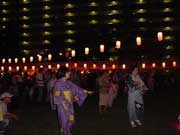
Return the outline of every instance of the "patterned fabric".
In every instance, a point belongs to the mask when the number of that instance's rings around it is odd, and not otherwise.
[[[82,89],[73,83],[69,80],[65,80],[59,79],[55,84],[53,91],[53,95],[54,103],[55,104],[57,105],[57,109],[58,115],[59,124],[61,127],[61,135],[70,135],[70,129],[71,129],[74,122],[75,121],[74,114],[73,102],[75,102],[79,105],[82,105],[87,96],[87,92]]]

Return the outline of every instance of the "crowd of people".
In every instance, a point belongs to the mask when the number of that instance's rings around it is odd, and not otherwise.
[[[10,99],[13,98],[15,108],[22,104],[27,103],[38,103],[42,104],[45,103],[49,103],[51,110],[58,110],[59,105],[56,101],[59,94],[55,92],[58,86],[57,82],[61,77],[65,77],[67,71],[70,73],[66,79],[71,80],[72,84],[68,83],[68,89],[73,89],[77,90],[78,87],[79,91],[87,90],[91,90],[98,95],[99,99],[99,104],[98,102],[99,109],[99,113],[106,113],[113,105],[114,100],[118,97],[119,94],[127,95],[128,99],[127,110],[128,108],[129,118],[130,124],[132,127],[141,126],[143,122],[143,113],[144,109],[143,96],[144,91],[150,91],[151,94],[155,94],[167,87],[174,87],[173,89],[180,89],[180,78],[178,69],[176,70],[144,70],[138,71],[138,65],[129,68],[129,70],[103,70],[81,71],[73,69],[72,70],[66,69],[64,72],[63,76],[59,77],[58,76],[59,71],[55,72],[49,69],[45,71],[43,68],[39,68],[39,70],[32,75],[31,75],[26,72],[20,71],[15,73],[13,72],[2,72],[0,80],[0,115],[0,126],[4,128],[8,125],[9,122],[4,122],[3,116],[1,115],[6,113],[11,114],[13,119],[17,119],[17,116],[15,114],[8,112],[7,107],[1,107],[3,102],[6,106],[10,103]],[[69,130],[65,130],[65,126],[62,133],[69,135]],[[3,97],[4,94],[7,97]],[[2,108],[7,108],[5,109],[1,109]],[[82,96],[82,94],[78,93]]]

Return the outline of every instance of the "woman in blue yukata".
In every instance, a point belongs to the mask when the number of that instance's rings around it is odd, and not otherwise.
[[[71,73],[69,69],[65,67],[60,67],[60,68],[57,73],[57,80],[54,86],[53,93],[53,97],[54,103],[57,107],[58,119],[60,127],[60,134],[63,135],[71,135],[71,129],[75,119],[74,118],[74,109],[73,104],[75,101],[78,105],[82,105],[88,94],[92,94],[95,92],[89,91],[88,91],[79,87],[73,83],[69,80],[70,76],[70,72]]]
[[[142,79],[140,77],[138,73],[138,67],[137,65],[133,65],[130,70],[131,72],[128,77],[127,81],[128,91],[128,111],[130,123],[132,127],[141,126],[142,124],[143,117],[144,111],[143,94],[146,90],[148,90]]]

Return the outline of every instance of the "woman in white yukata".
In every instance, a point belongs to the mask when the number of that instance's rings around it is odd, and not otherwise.
[[[143,95],[144,90],[148,90],[146,86],[140,77],[138,73],[138,67],[139,66],[135,65],[131,67],[131,71],[130,75],[129,75],[127,80],[128,90],[128,107],[127,105],[129,117],[130,123],[132,127],[141,126],[142,124],[143,116],[144,112],[144,108]]]

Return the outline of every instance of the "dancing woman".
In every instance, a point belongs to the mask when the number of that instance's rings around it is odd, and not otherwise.
[[[79,104],[77,105],[82,105],[88,94],[91,94],[95,92],[88,91],[81,88],[76,85],[69,80],[70,76],[70,71],[68,68],[64,67],[60,67],[57,74],[57,80],[54,87],[53,91],[53,95],[54,103],[57,107],[58,118],[60,129],[60,134],[63,135],[71,135],[71,129],[74,122],[75,121],[74,116],[74,111],[73,102],[77,102]]]
[[[130,123],[132,127],[136,127],[137,125],[141,126],[142,124],[143,117],[144,111],[143,93],[144,90],[148,90],[144,83],[140,77],[138,73],[138,69],[137,65],[135,65],[131,67],[131,72],[128,77],[127,81],[128,91],[128,107],[127,105],[129,117]]]

